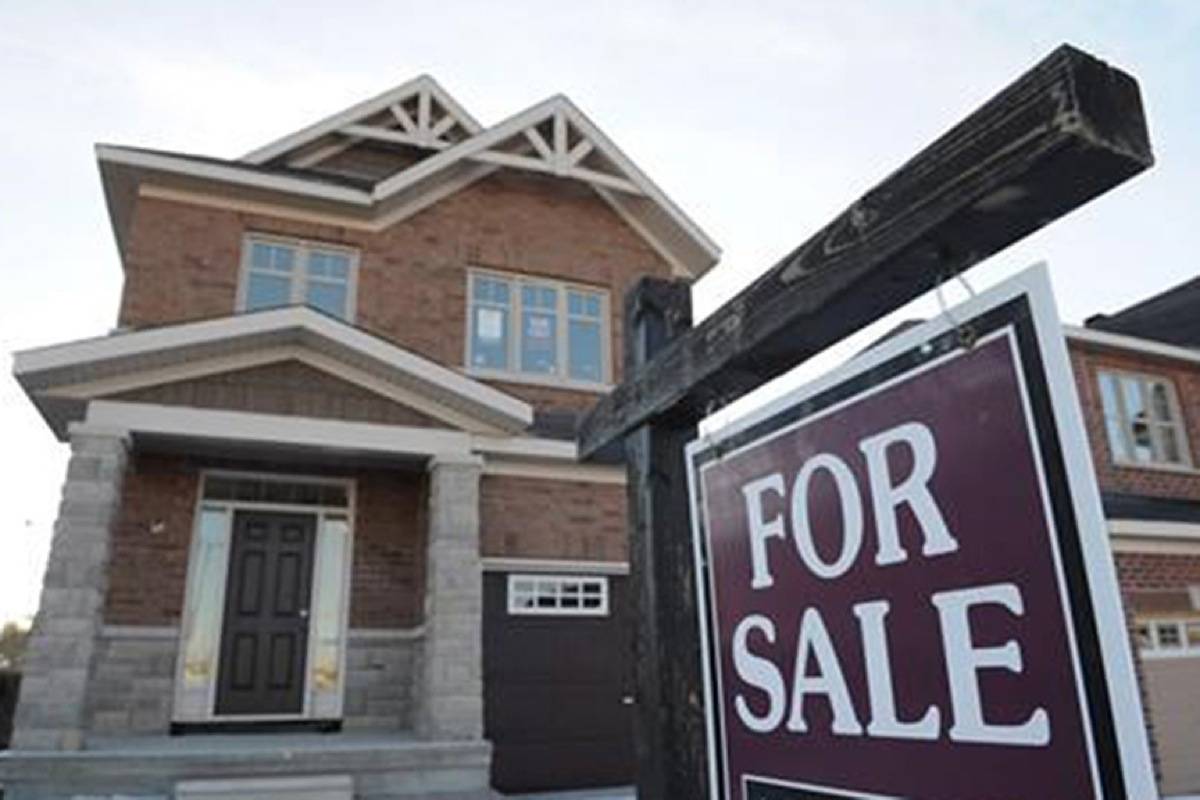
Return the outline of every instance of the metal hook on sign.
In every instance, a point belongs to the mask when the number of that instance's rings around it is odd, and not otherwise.
[[[958,339],[959,345],[968,350],[972,348],[977,340],[978,334],[970,323],[961,322],[952,314],[947,304],[942,290],[946,280],[939,277],[935,290],[941,313],[954,326]],[[958,272],[953,275],[963,285],[971,299],[976,298],[976,293],[962,273]]]

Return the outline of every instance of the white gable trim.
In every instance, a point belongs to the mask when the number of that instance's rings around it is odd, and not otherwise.
[[[334,185],[315,180],[284,175],[268,174],[252,169],[241,168],[236,164],[214,164],[166,154],[150,153],[132,148],[100,144],[95,147],[97,159],[102,162],[159,171],[256,188],[287,193],[322,200],[339,202],[361,207],[370,207],[372,203],[371,194],[361,190]]]
[[[146,360],[168,357],[173,361],[209,358],[239,349],[293,344],[310,345],[309,350],[323,351],[328,348],[395,374],[416,393],[494,426],[513,432],[526,429],[533,421],[532,407],[516,398],[311,309],[297,306],[120,334],[19,352],[14,355],[14,374],[31,395],[53,387],[80,383],[152,366]],[[331,353],[325,367],[338,359]]]
[[[334,133],[417,95],[423,98],[422,103],[428,103],[428,98],[434,99],[449,112],[451,119],[473,135],[482,131],[482,125],[429,75],[421,75],[416,78],[254,150],[241,157],[241,161],[251,164],[262,164],[278,156],[301,147],[329,134]],[[441,121],[430,120],[426,127],[431,133]],[[421,145],[414,139],[411,144]]]
[[[677,206],[596,126],[564,95],[556,95],[519,113],[475,136],[424,160],[375,186],[373,197],[380,202],[466,159],[577,179],[597,187],[648,197],[660,206],[705,252],[714,262],[720,257],[720,248]],[[617,166],[623,174],[611,175],[580,167],[577,162],[593,149],[599,151]],[[522,134],[528,138],[537,156],[520,156],[493,150],[497,145]],[[569,151],[566,146],[566,127],[569,123],[586,138]],[[551,120],[555,132],[553,143],[547,143],[535,128]],[[583,144],[589,145],[580,153]]]

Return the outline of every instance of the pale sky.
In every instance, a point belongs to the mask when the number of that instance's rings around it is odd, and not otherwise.
[[[1064,40],[1132,72],[1142,84],[1158,166],[971,271],[969,280],[980,289],[1037,260],[1049,261],[1062,315],[1069,322],[1115,309],[1197,274],[1200,220],[1200,2],[1171,2],[747,2],[337,2],[23,2],[0,0],[0,181],[0,240],[6,255],[0,307],[0,352],[104,334],[114,323],[122,277],[91,149],[96,142],[128,144],[231,158],[416,75],[429,71],[486,126],[557,91],[569,95],[724,248],[722,264],[696,286],[696,310],[705,314],[807,237],[902,162]],[[67,446],[57,443],[6,370],[0,378],[0,432],[11,453],[0,465],[0,620],[33,614],[64,472]],[[783,381],[791,384],[853,352],[891,323],[886,319]],[[897,316],[936,314],[937,304],[928,296]]]

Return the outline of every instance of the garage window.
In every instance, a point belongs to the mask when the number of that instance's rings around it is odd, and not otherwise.
[[[609,609],[609,590],[607,577],[547,575],[525,575],[511,574],[508,579],[508,614],[520,615],[607,616]]]
[[[1142,655],[1147,657],[1200,656],[1200,617],[1175,619],[1139,620],[1135,630],[1136,636]]]

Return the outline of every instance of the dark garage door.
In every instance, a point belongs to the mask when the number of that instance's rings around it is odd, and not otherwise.
[[[628,677],[631,661],[631,643],[624,576],[545,576],[487,573],[484,582],[484,629],[485,733],[494,745],[492,776],[494,788],[508,792],[610,786],[633,783],[632,708],[624,700],[633,693]],[[509,613],[509,579],[524,581],[519,589],[529,590],[528,581],[544,577],[542,597],[518,596],[526,613]],[[579,591],[594,592],[597,579],[607,583],[607,614],[579,606],[597,601],[577,599]],[[557,603],[544,597],[549,587],[561,595]],[[579,578],[588,584],[585,589],[569,578]]]

